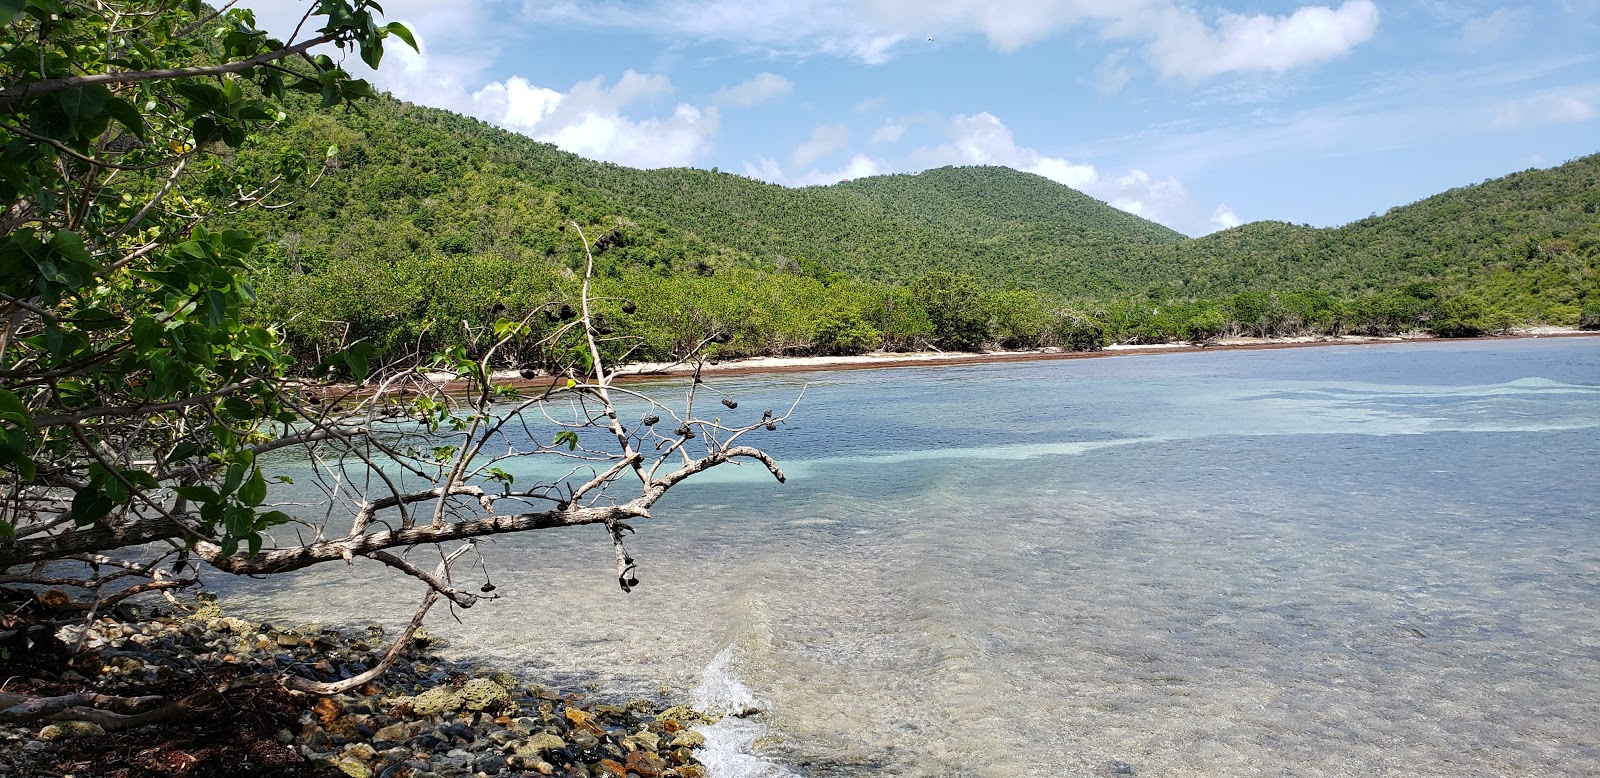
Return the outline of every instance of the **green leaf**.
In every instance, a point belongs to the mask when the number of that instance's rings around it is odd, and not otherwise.
[[[291,516],[281,511],[271,511],[260,514],[257,518],[258,525],[264,527],[279,526],[288,523],[293,520]]]
[[[556,433],[552,446],[559,446],[565,444],[570,451],[575,449],[579,441],[578,435],[573,431],[567,430]]]
[[[265,500],[267,493],[267,484],[259,468],[255,468],[251,476],[239,490],[239,500],[252,508],[260,505]]]
[[[198,445],[193,442],[188,440],[182,440],[175,445],[172,451],[165,460],[165,464],[170,464],[184,460],[194,456],[201,452]],[[186,487],[189,488],[205,488],[203,487]]]
[[[147,350],[155,348],[162,344],[164,332],[163,328],[153,317],[143,316],[134,321],[131,330],[134,342],[138,349]]]
[[[54,254],[83,265],[94,265],[94,260],[85,247],[82,236],[75,232],[68,230],[62,230],[53,234],[48,244]]]
[[[78,526],[85,526],[91,524],[109,514],[116,505],[115,501],[95,486],[91,485],[77,491],[74,497],[68,514]]]
[[[212,289],[207,291],[207,312],[209,327],[214,330],[221,328],[227,317],[227,295],[220,290]]]
[[[236,462],[228,466],[220,492],[223,496],[234,493],[243,482],[247,472],[246,464],[240,462]]]
[[[25,5],[25,0],[0,0],[0,25],[8,24],[14,20],[21,14]]]
[[[26,407],[19,397],[11,391],[0,389],[0,419],[12,422],[27,429],[32,429],[31,417]]]
[[[259,554],[263,543],[263,539],[259,533],[250,533],[246,538],[248,549],[248,555],[253,557]]]
[[[141,140],[147,140],[147,128],[142,115],[132,104],[120,98],[113,96],[106,103],[106,112],[132,134]]]
[[[403,24],[399,22],[391,22],[380,29],[386,35],[393,35],[401,39],[415,51],[420,53],[420,49],[411,30]]]
[[[238,551],[238,540],[232,536],[223,538],[220,544],[223,556],[232,556]]]
[[[187,500],[202,504],[214,504],[220,501],[220,495],[210,487],[202,485],[182,486],[173,487],[173,492]]]
[[[58,100],[69,123],[73,135],[78,136],[80,131],[92,125],[93,120],[101,116],[105,109],[106,102],[110,96],[109,90],[102,86],[95,85],[62,90],[58,95]]]

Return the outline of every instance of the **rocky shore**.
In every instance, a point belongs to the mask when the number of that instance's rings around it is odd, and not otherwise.
[[[25,656],[12,655],[0,662],[8,693],[44,696],[93,691],[130,697],[159,696],[166,702],[218,685],[231,687],[155,725],[108,732],[96,723],[70,722],[0,726],[0,776],[347,776],[351,778],[453,778],[469,776],[565,776],[569,778],[701,778],[706,772],[693,752],[705,739],[691,727],[716,721],[692,710],[640,699],[618,704],[595,702],[576,692],[530,684],[502,671],[438,658],[434,641],[419,633],[399,662],[377,680],[348,693],[321,698],[291,693],[269,679],[286,671],[324,682],[354,677],[377,663],[388,646],[380,626],[355,631],[250,621],[223,615],[214,608],[195,614],[148,613],[128,608],[87,626],[67,626]],[[80,642],[76,655],[65,649]],[[50,658],[63,662],[52,671]]]

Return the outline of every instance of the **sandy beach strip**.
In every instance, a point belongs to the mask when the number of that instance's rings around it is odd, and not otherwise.
[[[1386,337],[1364,336],[1264,338],[1228,338],[1209,343],[1113,344],[1099,351],[1068,351],[1056,348],[1032,350],[977,352],[879,352],[848,356],[756,357],[702,362],[698,367],[700,374],[733,377],[778,373],[980,364],[1073,359],[1088,359],[1159,353],[1184,353],[1406,343],[1452,343],[1551,337],[1600,337],[1600,332],[1542,326],[1508,335],[1463,339],[1440,338],[1420,333]],[[693,375],[697,366],[691,362],[646,362],[629,364],[613,371],[618,381],[648,380]],[[545,385],[550,378],[522,379],[516,371],[495,372],[493,379],[519,385]]]

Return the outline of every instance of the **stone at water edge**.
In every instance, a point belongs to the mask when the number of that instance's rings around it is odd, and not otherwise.
[[[627,755],[625,765],[626,770],[643,778],[660,778],[663,768],[660,760],[652,754],[644,751],[634,751]]]
[[[442,686],[433,688],[405,700],[415,714],[424,716],[461,711],[476,711],[499,710],[510,704],[510,696],[504,687],[488,679],[474,679],[467,681],[459,690]]]
[[[683,730],[675,736],[669,745],[674,748],[687,748],[691,749],[698,748],[704,745],[706,741],[705,736],[692,730]]]
[[[660,736],[646,729],[628,735],[628,738],[645,749],[652,752],[658,751],[660,747]]]

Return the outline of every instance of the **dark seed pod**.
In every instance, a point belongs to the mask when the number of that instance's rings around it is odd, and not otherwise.
[[[570,503],[564,502],[559,502],[556,507],[558,511],[563,511],[568,509]]]
[[[506,306],[502,303],[497,302],[491,309],[491,313],[498,313],[502,312],[506,310]]]
[[[771,431],[776,431],[777,428],[775,424],[769,422],[765,427],[766,430]]]
[[[621,310],[626,314],[632,314],[636,312],[637,308],[635,304],[631,301],[625,301],[621,307]]]
[[[770,408],[763,411],[763,420],[769,419],[773,417],[773,412]]]
[[[559,315],[554,310],[547,309],[543,312],[547,321],[554,322],[560,319]]]
[[[646,426],[652,426],[660,422],[660,417],[657,415],[652,415],[644,418],[641,422]]]
[[[519,373],[522,378],[531,380],[537,377],[537,371],[530,368],[523,368]]]
[[[703,383],[702,378],[698,375],[693,376],[693,384],[699,384]]]
[[[737,409],[738,403],[728,398],[724,398],[720,401],[724,406],[731,410],[733,409]]]
[[[491,583],[485,583],[479,590],[484,593],[489,593],[493,592],[497,588]]]
[[[687,439],[692,439],[695,437],[695,433],[688,425],[684,425],[675,430],[675,434],[676,434]]]
[[[575,310],[569,304],[564,304],[560,307],[559,314],[560,319],[565,320],[574,318],[577,314]]]
[[[600,324],[595,326],[595,332],[600,335],[608,335],[614,333],[614,328],[606,324]]]
[[[714,342],[721,344],[731,343],[732,337],[729,333],[724,332],[720,332],[713,337]]]
[[[639,579],[633,577],[627,578],[627,584],[631,587],[639,585]]]

